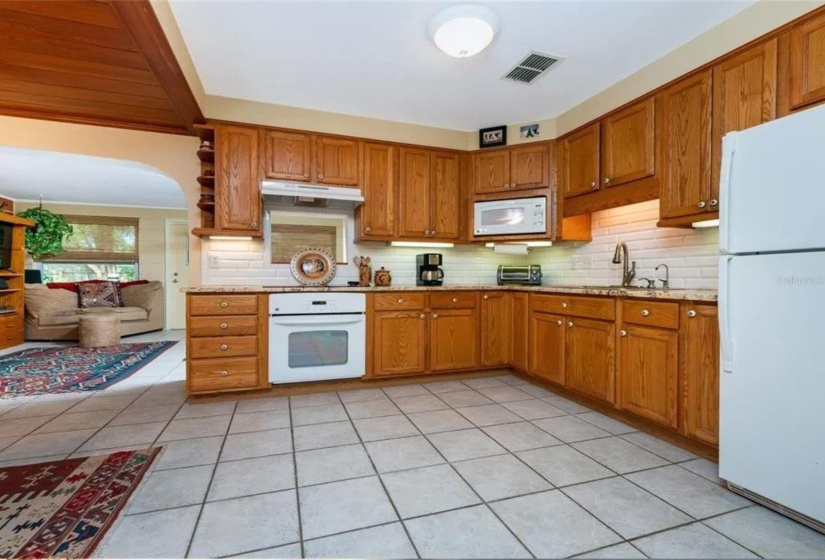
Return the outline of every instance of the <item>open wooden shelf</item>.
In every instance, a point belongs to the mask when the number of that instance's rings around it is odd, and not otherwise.
[[[197,203],[197,207],[203,211],[214,212],[215,204],[214,202],[204,202],[200,201]]]
[[[229,237],[247,237],[260,238],[263,234],[259,231],[229,231],[210,228],[195,228],[192,230],[192,234],[198,237],[220,236]]]
[[[13,293],[18,293],[24,291],[21,289],[0,289],[0,295],[8,294]]]
[[[2,270],[1,272],[0,270],[0,278],[20,278],[24,276],[24,273],[18,273],[11,271]]]
[[[208,163],[214,163],[214,159],[215,153],[213,149],[198,149],[197,154],[201,162]]]
[[[214,188],[215,183],[215,179],[214,175],[202,175],[197,178],[198,183],[203,187]]]

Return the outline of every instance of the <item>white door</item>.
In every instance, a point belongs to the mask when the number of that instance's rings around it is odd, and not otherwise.
[[[186,324],[185,295],[180,290],[189,286],[189,230],[188,223],[184,221],[176,221],[168,220],[166,226],[166,271],[167,299],[166,303],[167,309],[167,328],[174,329],[184,329]]]
[[[739,254],[761,252],[775,252],[825,248],[825,222],[821,219],[825,202],[825,105],[797,113],[744,131],[728,133],[723,141],[722,177],[720,187],[720,247],[723,254]]]
[[[825,522],[825,336],[825,313],[825,252],[722,257],[720,265],[720,327],[722,339],[722,368],[720,380],[720,477],[815,519]]]

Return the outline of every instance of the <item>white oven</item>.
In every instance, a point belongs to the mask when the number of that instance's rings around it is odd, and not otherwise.
[[[546,212],[547,197],[533,197],[529,198],[498,200],[474,203],[474,235],[479,236],[547,233]]]
[[[365,372],[365,326],[366,296],[361,293],[300,292],[271,294],[269,302],[270,308],[269,341],[269,379],[271,383],[286,383],[362,377]]]

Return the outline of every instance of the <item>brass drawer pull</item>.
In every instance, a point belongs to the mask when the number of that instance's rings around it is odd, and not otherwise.
[[[226,323],[221,323],[220,326],[221,329],[226,329],[228,328],[228,324]]]
[[[224,351],[228,350],[229,348],[230,347],[226,344],[222,344],[220,347],[221,350]]]
[[[641,315],[644,317],[646,317],[650,315],[650,311],[646,309],[644,309],[641,311]]]
[[[219,375],[222,377],[227,377],[228,375],[228,371],[227,371],[223,370],[225,371],[220,371]]]
[[[227,308],[228,306],[228,302],[224,301],[220,303],[220,306],[223,308]]]
[[[455,303],[457,303],[459,301],[458,298],[454,297],[453,299],[452,297],[452,302]]]

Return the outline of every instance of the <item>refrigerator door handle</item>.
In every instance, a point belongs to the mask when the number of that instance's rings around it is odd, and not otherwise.
[[[729,269],[731,261],[733,260],[733,256],[724,256],[720,258],[719,277],[720,285],[718,309],[719,309],[719,317],[721,341],[721,363],[723,372],[734,372],[733,347],[733,341],[731,336],[730,315],[729,307],[730,305],[730,273]]]
[[[737,139],[737,132],[731,132],[724,136],[723,141],[722,167],[721,171],[719,203],[720,209],[720,249],[723,254],[729,252],[730,248],[730,188],[734,156],[736,151]]]

